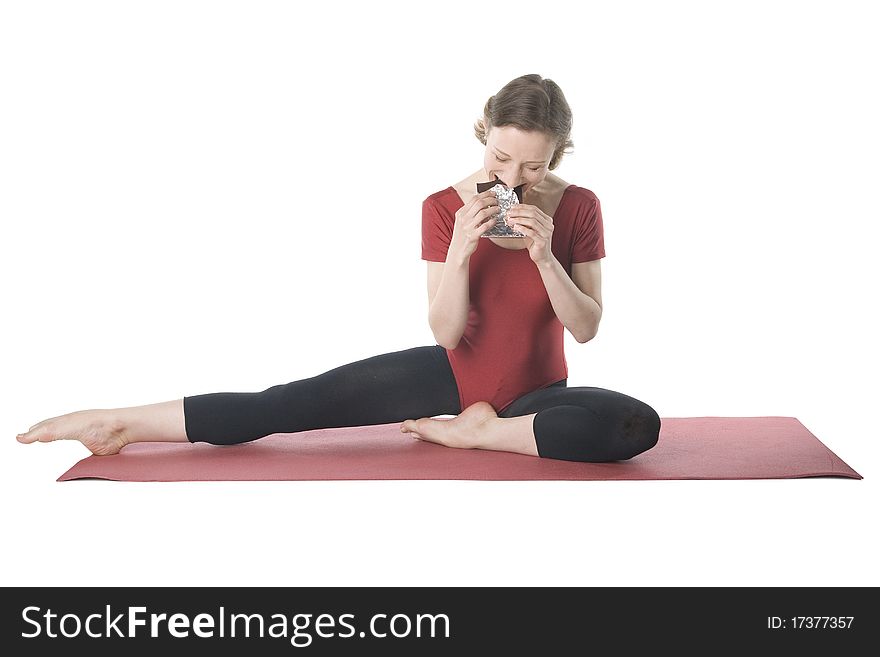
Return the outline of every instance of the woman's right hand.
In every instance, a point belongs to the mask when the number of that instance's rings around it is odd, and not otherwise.
[[[474,196],[470,202],[460,208],[455,214],[455,221],[449,251],[457,254],[463,258],[469,258],[476,249],[481,235],[491,229],[495,224],[494,217],[499,210],[498,201],[493,191],[489,189]]]

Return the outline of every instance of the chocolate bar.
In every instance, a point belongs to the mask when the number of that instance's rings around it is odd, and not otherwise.
[[[524,234],[512,229],[506,222],[507,213],[511,206],[521,202],[524,183],[512,189],[508,188],[496,175],[494,181],[476,183],[477,193],[492,189],[498,201],[499,211],[494,215],[495,225],[479,237],[524,237]]]

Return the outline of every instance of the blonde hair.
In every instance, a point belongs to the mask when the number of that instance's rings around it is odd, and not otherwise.
[[[548,168],[553,171],[559,164],[564,154],[570,152],[574,145],[570,137],[572,125],[572,113],[561,89],[553,80],[543,78],[537,74],[527,74],[510,81],[499,91],[488,99],[483,110],[483,115],[474,125],[475,135],[482,144],[486,146],[486,135],[491,127],[514,126],[525,131],[540,131],[551,137],[556,145]]]

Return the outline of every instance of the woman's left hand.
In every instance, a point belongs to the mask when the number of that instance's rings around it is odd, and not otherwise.
[[[551,261],[554,257],[551,250],[553,227],[553,219],[535,206],[521,203],[513,205],[508,211],[506,219],[509,226],[525,235],[525,239],[530,257],[535,264],[543,264]]]

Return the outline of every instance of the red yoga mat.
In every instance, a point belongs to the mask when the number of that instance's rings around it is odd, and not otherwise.
[[[863,479],[793,417],[695,417],[662,419],[658,445],[630,460],[605,463],[572,462],[497,451],[451,448],[413,438],[399,432],[399,423],[358,427],[324,429],[268,436],[245,444],[221,446],[204,443],[138,443],[125,446],[117,455],[85,457],[59,478],[58,482],[89,477],[121,481],[265,480],[366,480],[370,479],[537,480],[760,479],[836,476]]]

